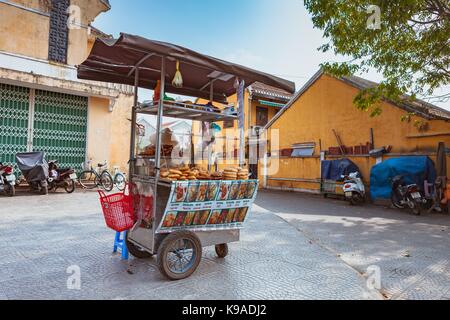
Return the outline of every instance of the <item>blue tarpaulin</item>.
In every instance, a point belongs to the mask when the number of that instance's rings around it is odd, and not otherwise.
[[[436,173],[433,161],[429,157],[421,156],[417,156],[415,157],[405,157],[390,159],[373,167],[371,171],[371,196],[373,200],[380,199],[390,199],[392,191],[392,179],[397,176],[404,175],[404,181],[408,184],[416,183],[423,192],[424,186],[424,182],[434,183],[436,179]]]
[[[342,175],[348,175],[355,172],[360,172],[358,166],[348,159],[341,159],[343,160],[322,161],[322,180],[332,180],[337,181],[342,180]]]

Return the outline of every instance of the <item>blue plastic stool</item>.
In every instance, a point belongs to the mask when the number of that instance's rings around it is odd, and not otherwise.
[[[126,239],[127,231],[126,231],[122,233],[118,232],[116,233],[114,245],[114,249],[113,253],[117,253],[120,249],[122,261],[123,260],[127,260],[129,259],[129,255],[125,239]],[[121,237],[122,235],[123,233],[123,237]]]

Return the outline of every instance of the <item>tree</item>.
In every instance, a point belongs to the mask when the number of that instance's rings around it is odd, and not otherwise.
[[[323,52],[331,52],[346,57],[350,60],[342,63],[326,63],[322,65],[325,71],[337,76],[346,76],[359,72],[366,72],[372,68],[383,74],[385,80],[377,87],[362,91],[355,99],[355,104],[360,110],[371,111],[372,116],[379,115],[382,111],[377,103],[384,97],[395,101],[405,98],[404,93],[408,93],[411,100],[419,96],[430,102],[450,100],[450,93],[439,96],[433,95],[437,88],[448,85],[450,81],[449,67],[450,63],[450,0],[399,0],[395,1],[383,0],[304,0],[305,6],[312,16],[314,26],[324,31],[324,36],[329,41],[318,49]]]

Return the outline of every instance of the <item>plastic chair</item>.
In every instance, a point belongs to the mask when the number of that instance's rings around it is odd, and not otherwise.
[[[126,241],[125,240],[127,235],[127,231],[123,232],[116,232],[116,234],[114,244],[114,249],[113,253],[117,253],[120,250],[122,260],[128,260],[129,258],[129,253],[126,245]]]

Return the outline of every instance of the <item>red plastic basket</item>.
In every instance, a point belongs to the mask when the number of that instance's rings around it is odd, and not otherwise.
[[[135,222],[134,217],[134,213],[132,201],[131,196],[126,194],[126,192],[129,192],[129,186],[127,186],[126,191],[122,193],[119,193],[111,195],[107,195],[102,191],[98,191],[100,196],[100,200],[106,224],[108,227],[117,232],[121,232],[129,230],[133,227]]]

